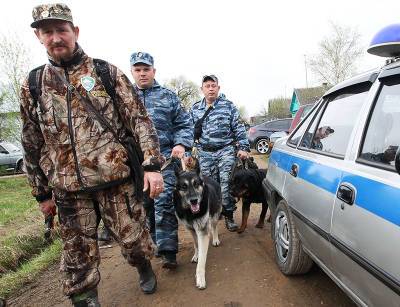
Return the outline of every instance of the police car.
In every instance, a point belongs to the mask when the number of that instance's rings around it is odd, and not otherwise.
[[[373,40],[367,52],[390,58],[384,67],[367,72],[338,84],[326,93],[290,135],[276,142],[270,157],[268,173],[263,183],[272,213],[272,233],[276,263],[285,275],[306,273],[315,262],[360,306],[400,306],[400,132],[400,25],[392,25],[379,32]]]

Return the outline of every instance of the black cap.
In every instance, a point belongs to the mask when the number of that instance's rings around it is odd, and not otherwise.
[[[218,78],[214,75],[204,75],[202,79],[202,83],[206,82],[207,81],[213,81],[218,83]]]

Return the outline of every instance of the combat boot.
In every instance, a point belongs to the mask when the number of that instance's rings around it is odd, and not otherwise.
[[[74,307],[99,307],[101,306],[98,300],[98,296],[97,289],[93,289],[83,293],[77,294],[71,296],[71,300]]]
[[[238,227],[238,226],[235,222],[233,218],[233,212],[226,212],[225,215],[225,225],[228,231],[232,232],[237,231]]]
[[[152,269],[151,262],[148,260],[144,260],[141,264],[137,266],[137,268],[139,275],[139,281],[140,287],[143,293],[147,294],[151,294],[155,292],[157,288],[157,281],[156,276]]]
[[[177,268],[177,266],[176,253],[174,252],[167,251],[162,254],[163,260],[162,267],[165,268],[173,270]]]
[[[107,245],[112,243],[113,239],[113,238],[109,229],[105,226],[99,231],[98,237],[99,245]]]

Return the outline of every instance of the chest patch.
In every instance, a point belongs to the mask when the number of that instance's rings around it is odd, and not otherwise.
[[[92,91],[91,94],[95,97],[108,97],[108,95],[106,91],[102,91],[98,90],[100,91]]]
[[[89,76],[85,76],[80,79],[80,80],[83,87],[88,92],[92,90],[95,85],[95,79]]]

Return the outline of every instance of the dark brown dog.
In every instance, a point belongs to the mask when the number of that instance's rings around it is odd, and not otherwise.
[[[238,229],[238,233],[242,233],[247,226],[247,222],[250,210],[250,205],[253,203],[262,203],[262,211],[261,211],[258,223],[256,225],[257,228],[263,228],[264,222],[268,207],[266,196],[264,194],[262,186],[262,181],[265,177],[267,173],[267,169],[241,169],[235,171],[232,176],[230,184],[230,188],[232,196],[242,199],[242,222],[240,228]]]

